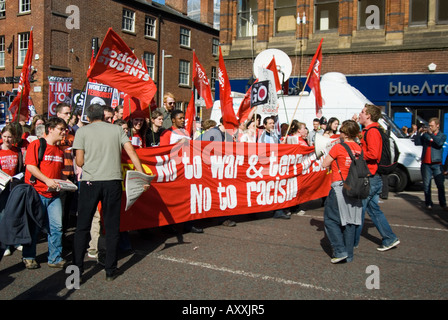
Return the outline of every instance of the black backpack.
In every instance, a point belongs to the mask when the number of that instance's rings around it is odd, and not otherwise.
[[[42,161],[46,150],[47,144],[45,138],[39,138],[40,144],[38,150],[38,162],[37,166],[40,170],[40,165]],[[36,177],[33,175],[31,175],[29,182],[33,184],[36,182]]]
[[[347,177],[345,180],[343,178],[337,162],[336,163],[338,167],[341,178],[343,182],[343,194],[349,197],[359,199],[364,199],[368,197],[370,193],[370,183],[369,176],[371,175],[366,162],[364,159],[364,155],[362,149],[358,159],[354,156],[349,146],[346,143],[342,142],[340,144],[345,148],[351,159],[351,163]]]
[[[390,131],[386,132],[378,127],[374,126],[368,129],[367,129],[364,135],[364,140],[367,145],[366,135],[368,131],[373,128],[375,128],[380,132],[382,140],[382,152],[380,161],[378,163],[378,168],[377,173],[385,175],[392,173],[398,165],[398,160],[400,152],[396,143],[394,139],[390,135]]]

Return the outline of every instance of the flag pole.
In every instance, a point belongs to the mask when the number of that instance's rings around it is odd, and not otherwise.
[[[307,76],[307,78],[301,92],[300,92],[298,101],[295,108],[292,119],[291,120],[289,124],[288,128],[284,137],[284,141],[286,141],[286,138],[290,129],[295,116],[297,110],[302,97],[303,93],[308,82],[311,74],[310,72]]]
[[[20,97],[20,101],[18,109],[17,117],[16,122],[18,126],[19,124],[21,107],[22,103],[23,91],[23,86],[22,88]]]

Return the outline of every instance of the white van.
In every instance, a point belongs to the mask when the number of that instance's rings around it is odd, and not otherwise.
[[[366,103],[371,103],[359,90],[348,84],[346,77],[341,73],[335,72],[331,72],[322,76],[321,81],[321,91],[324,104],[322,111],[323,116],[327,118],[334,117],[338,118],[340,122],[352,118],[354,114],[359,114]],[[399,192],[403,191],[408,185],[422,180],[420,171],[422,147],[414,145],[413,141],[404,137],[400,129],[384,112],[383,117],[379,122],[384,128],[389,129],[400,150],[399,164],[396,170],[389,177],[389,185],[392,191]],[[289,123],[293,118],[305,123],[311,130],[313,120],[316,116],[315,105],[315,98],[312,92],[304,92],[301,96],[278,96],[278,112],[280,123]],[[216,100],[211,115],[211,119],[219,123],[221,116],[220,101]],[[236,114],[244,95],[235,93],[233,99],[233,107]],[[268,114],[261,114],[262,118],[268,116]]]

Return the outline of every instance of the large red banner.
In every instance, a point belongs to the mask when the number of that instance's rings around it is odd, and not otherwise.
[[[305,147],[297,145],[284,145],[257,143],[211,142],[194,140],[182,144],[140,149],[136,150],[146,172],[155,176],[148,191],[142,194],[129,210],[125,211],[126,195],[123,187],[121,226],[122,231],[148,228],[206,218],[254,213],[286,208],[302,203],[327,196],[330,189],[330,175],[321,167],[322,159],[317,160],[313,147]],[[124,153],[122,160],[123,172],[134,167]]]

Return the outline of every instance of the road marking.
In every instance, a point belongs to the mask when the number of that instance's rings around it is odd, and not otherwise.
[[[276,277],[255,273],[250,272],[242,270],[236,270],[207,263],[195,261],[190,260],[181,258],[171,257],[161,254],[156,254],[156,257],[163,260],[190,265],[217,271],[229,273],[255,279],[260,279],[268,281],[273,281],[281,284],[292,285],[296,285],[306,289],[312,289],[329,293],[336,294],[341,294],[350,297],[352,296],[357,298],[368,299],[374,299],[378,300],[383,298],[377,297],[345,292],[329,288],[318,286],[311,284]]]
[[[396,227],[400,227],[414,229],[426,230],[433,231],[437,231],[448,232],[448,229],[436,228],[425,227],[415,226],[406,225],[396,224],[389,224],[392,226]],[[304,214],[305,215],[301,215],[298,217],[305,217],[323,220],[323,217],[321,216],[308,215]]]

